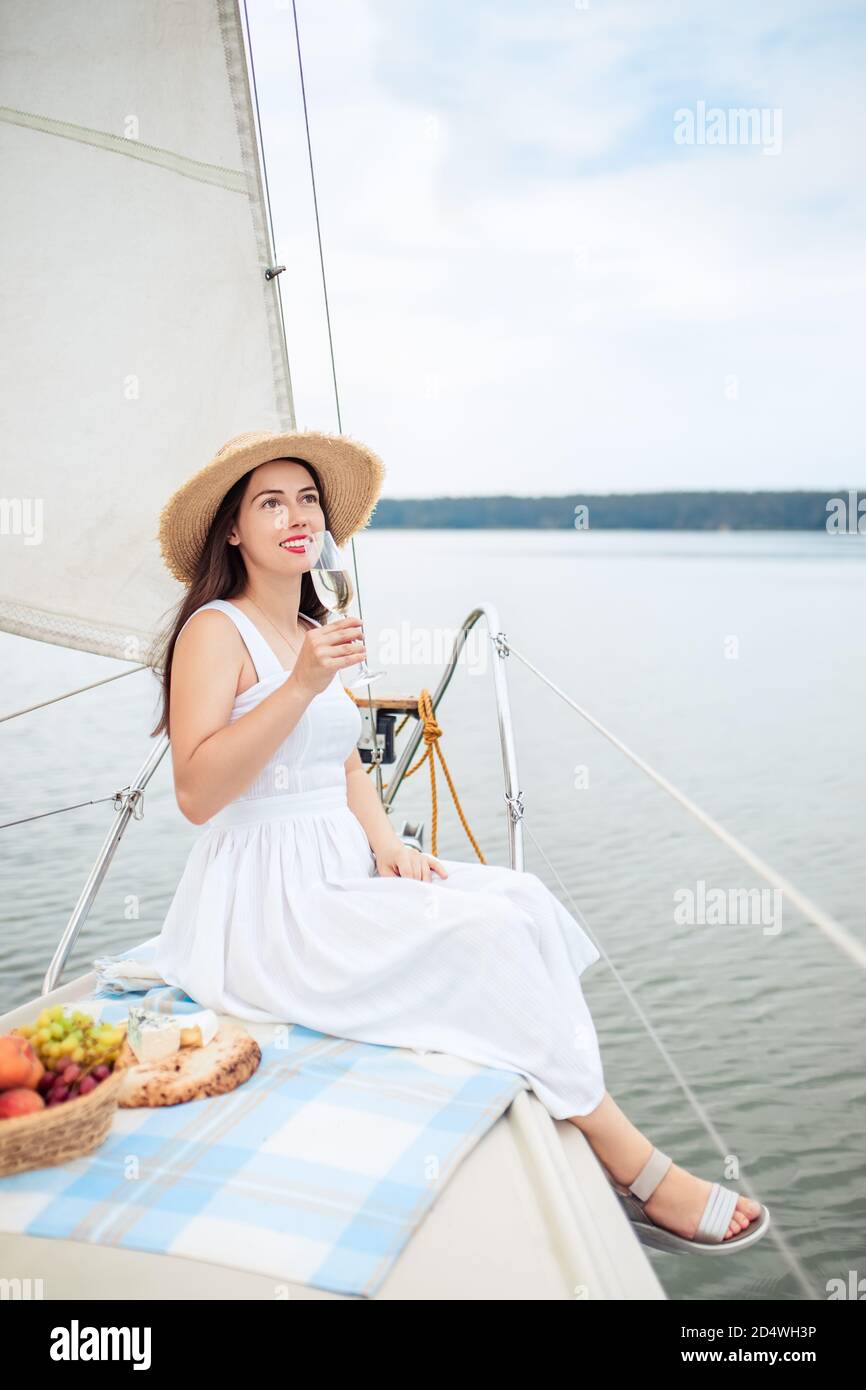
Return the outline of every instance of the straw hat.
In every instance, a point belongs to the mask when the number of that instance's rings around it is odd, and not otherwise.
[[[312,465],[321,480],[331,533],[339,547],[366,526],[373,513],[385,476],[384,464],[371,450],[344,435],[330,435],[315,431],[283,433],[252,431],[236,436],[224,444],[209,464],[191,476],[170,498],[161,512],[158,537],[163,558],[173,576],[188,586],[192,581],[211,523],[226,493],[238,480],[260,464],[283,457],[299,458]]]

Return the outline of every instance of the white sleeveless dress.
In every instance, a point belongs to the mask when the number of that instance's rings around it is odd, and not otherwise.
[[[326,1034],[365,1042],[447,1053],[520,1074],[555,1118],[588,1113],[602,1101],[605,1085],[595,1029],[578,978],[600,955],[586,932],[535,874],[479,863],[439,859],[449,876],[428,882],[379,875],[365,832],[347,802],[345,765],[363,730],[361,716],[337,673],[329,686],[309,703],[301,719],[245,793],[208,821],[191,852],[157,941],[155,964],[163,978],[206,1007],[250,1021],[295,1023]],[[235,623],[250,654],[259,681],[237,698],[229,720],[241,719],[289,675],[250,618],[231,601],[215,600],[201,607],[220,610]]]

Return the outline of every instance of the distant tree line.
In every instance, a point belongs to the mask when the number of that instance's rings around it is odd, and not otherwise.
[[[378,527],[422,529],[429,528],[474,529],[478,528],[720,530],[826,530],[834,499],[839,499],[850,508],[851,491],[846,487],[834,491],[672,492],[621,494],[578,494],[548,497],[491,496],[417,499],[381,498],[371,525]],[[866,489],[860,489],[859,499],[866,499]]]

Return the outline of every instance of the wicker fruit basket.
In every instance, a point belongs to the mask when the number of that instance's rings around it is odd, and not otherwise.
[[[61,1164],[92,1152],[107,1139],[115,1113],[126,1067],[137,1060],[126,1037],[109,1076],[87,1094],[14,1118],[0,1119],[0,1177],[27,1170]]]

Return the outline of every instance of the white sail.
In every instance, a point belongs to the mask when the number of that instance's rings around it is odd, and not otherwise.
[[[137,661],[183,589],[164,569],[157,542],[158,514],[171,492],[233,435],[250,428],[292,429],[294,411],[276,279],[264,276],[273,259],[241,20],[236,0],[130,0],[3,0],[0,130],[4,207],[0,224],[4,334],[4,406],[0,442],[0,628],[23,636]]]

